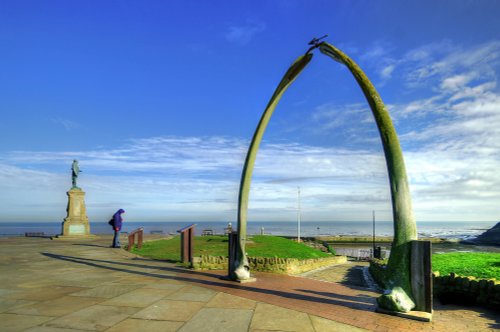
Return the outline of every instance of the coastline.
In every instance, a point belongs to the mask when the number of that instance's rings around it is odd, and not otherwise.
[[[356,238],[368,238],[371,243],[373,228],[372,222],[362,221],[352,222],[340,221],[322,222],[308,221],[301,223],[300,228],[301,237],[340,237],[344,240],[349,237]],[[417,222],[417,229],[419,238],[440,239],[461,239],[466,240],[477,236],[493,226],[496,222]],[[125,220],[122,231],[128,232],[143,226],[145,234],[177,234],[177,230],[196,223],[195,235],[201,235],[204,230],[210,229],[215,234],[224,234],[224,229],[228,226],[228,222],[221,221],[209,222],[186,221],[182,222],[134,222]],[[55,235],[61,232],[61,222],[0,222],[0,236],[24,236],[25,232],[43,232],[47,235]],[[247,234],[266,234],[280,236],[297,236],[297,222],[261,222],[249,221]],[[379,221],[375,225],[375,234],[377,238],[390,238],[393,233],[393,222]],[[111,234],[112,230],[106,221],[90,221],[91,234]],[[232,226],[236,229],[237,223],[233,221]],[[386,239],[380,241],[392,241]]]

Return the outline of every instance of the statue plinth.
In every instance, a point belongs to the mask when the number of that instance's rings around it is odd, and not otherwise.
[[[96,236],[91,234],[90,233],[90,229],[88,217],[86,213],[85,200],[85,192],[81,188],[74,186],[67,192],[68,198],[67,215],[62,224],[62,234],[57,237],[60,238],[91,238]]]

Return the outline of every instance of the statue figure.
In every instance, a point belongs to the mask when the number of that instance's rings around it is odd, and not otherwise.
[[[72,167],[72,188],[79,188],[77,185],[77,179],[80,172],[82,172],[79,168],[78,162],[77,160],[73,160]]]

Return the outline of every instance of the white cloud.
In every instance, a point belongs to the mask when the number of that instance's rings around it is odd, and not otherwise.
[[[500,210],[497,206],[500,199],[500,153],[500,96],[496,82],[500,63],[499,58],[500,42],[495,41],[470,47],[466,50],[449,42],[432,44],[410,51],[399,60],[385,62],[381,74],[381,79],[388,79],[395,75],[402,76],[411,89],[406,89],[406,103],[388,105],[402,144],[409,176],[416,216],[420,220],[494,220],[500,218]],[[316,129],[333,137],[340,131],[345,135],[348,131],[346,124],[358,123],[356,110],[361,110],[364,106],[326,104],[317,108],[312,118],[317,122]],[[379,47],[377,52],[370,52],[368,59],[373,63],[379,63],[377,57],[391,58],[390,52],[382,52]],[[366,127],[356,128],[364,131]],[[367,110],[366,115],[371,116]]]
[[[439,89],[433,89],[433,96],[399,105],[391,105],[392,114],[401,128],[400,137],[405,154],[411,181],[417,216],[427,216],[436,215],[438,219],[446,215],[461,215],[463,219],[480,220],[499,219],[500,211],[497,206],[500,199],[500,176],[498,172],[500,164],[500,94],[496,87],[496,72],[499,66],[498,52],[500,43],[492,42],[472,48],[466,52],[458,48],[448,53],[441,51],[438,55],[429,52],[425,58],[433,58],[436,62],[426,64],[419,73],[426,72],[427,83],[440,82]],[[489,53],[496,52],[496,56]]]
[[[52,121],[53,122],[61,126],[66,130],[69,131],[79,128],[80,126],[78,123],[68,119],[58,118],[53,118]]]
[[[427,44],[408,51],[402,55],[396,55],[397,48],[389,43],[379,41],[368,47],[360,58],[361,62],[366,64],[366,66],[374,68],[381,81],[376,84],[383,87],[387,81],[394,78],[395,73],[405,81],[407,88],[429,87],[430,84],[436,84],[433,80],[437,80],[442,89],[457,89],[474,79],[491,80],[496,76],[496,68],[500,62],[500,41],[493,41],[473,46],[460,46],[446,40],[444,41]]]
[[[121,207],[126,208],[129,220],[235,220],[239,181],[246,148],[245,142],[239,139],[212,137],[197,138],[167,137],[136,140],[123,147],[107,151],[60,152],[16,152],[2,157],[0,165],[0,198],[5,204],[3,218],[13,218],[24,214],[34,205],[42,206],[32,218],[39,218],[39,211],[52,220],[64,218],[66,199],[64,192],[70,187],[69,165],[75,156],[79,156],[82,170],[79,185],[86,191],[89,216],[94,220],[104,220],[110,212]],[[380,218],[391,219],[390,195],[383,152],[313,146],[295,143],[263,143],[257,159],[251,191],[249,217],[254,220],[293,220],[296,201],[296,187],[301,186],[305,220],[358,220],[370,216],[369,211],[377,210]],[[476,213],[476,219],[489,221],[500,195],[500,176],[497,171],[500,159],[491,156],[492,151],[475,150],[465,157],[461,146],[429,142],[425,149],[404,149],[416,214],[419,220],[442,219],[461,219],[475,207],[482,209]]]
[[[245,45],[249,43],[257,34],[262,32],[266,30],[266,24],[262,22],[248,22],[244,25],[234,25],[229,27],[225,35],[226,40],[232,43],[235,43],[241,45]]]
[[[191,219],[195,216],[204,215],[206,219],[235,220],[236,214],[238,187],[247,146],[239,139],[212,137],[197,138],[155,137],[155,138],[136,140],[126,146],[108,151],[50,152],[17,151],[4,156],[0,165],[1,197],[8,196],[13,205],[8,207],[5,215],[26,214],[26,209],[22,207],[27,204],[25,190],[29,188],[29,183],[38,183],[33,178],[43,179],[44,185],[38,185],[33,192],[39,192],[28,201],[43,204],[52,211],[44,214],[57,220],[63,217],[65,206],[65,192],[70,186],[69,166],[73,158],[79,159],[82,172],[78,185],[86,190],[89,215],[96,219],[104,219],[110,211],[122,207],[127,208],[128,218],[144,218],[170,220],[181,217]],[[272,144],[264,142],[257,158],[251,192],[251,216],[265,220],[285,219],[295,196],[294,191],[297,185],[304,186],[304,202],[311,202],[303,206],[306,211],[311,211],[310,216],[325,219],[331,215],[330,207],[344,205],[344,211],[351,205],[358,207],[367,198],[373,199],[374,205],[388,207],[380,201],[380,182],[384,183],[385,169],[382,156],[363,151],[354,151],[289,143]],[[45,170],[32,172],[27,167]]]
[[[318,136],[328,136],[335,140],[339,144],[345,144],[350,147],[355,146],[360,149],[362,145],[367,146],[367,143],[379,143],[376,125],[368,105],[360,103],[341,105],[333,103],[326,103],[317,106],[311,113],[309,118],[299,123],[300,130]],[[368,144],[368,147],[380,147],[379,145]]]
[[[474,80],[474,76],[471,72],[470,74],[460,74],[449,77],[444,79],[441,84],[441,89],[443,90],[456,91],[461,89],[465,87],[467,83],[469,83],[473,78]]]
[[[426,56],[415,57],[415,53],[420,53],[418,49],[408,53],[400,62],[409,68],[406,77],[409,86],[414,86],[422,84],[429,84],[431,79],[435,78],[443,80],[443,84],[447,85],[446,80],[450,83],[454,80],[461,80],[463,84],[469,82],[472,78],[492,79],[495,75],[495,67],[498,66],[500,59],[500,41],[493,41],[488,43],[483,44],[473,47],[466,47],[453,46],[448,42],[444,43],[447,47],[438,48],[433,46],[428,46],[426,52]],[[458,71],[461,75],[455,75]]]
[[[387,80],[402,72],[407,83],[419,89],[409,89],[406,102],[389,105],[403,148],[417,220],[495,220],[500,218],[500,171],[500,95],[496,82],[499,60],[500,43],[493,42],[469,48],[466,54],[462,49],[448,42],[441,45],[433,44],[410,51],[399,62],[385,63]],[[66,199],[65,192],[70,185],[69,167],[73,159],[78,159],[83,170],[80,184],[87,192],[88,210],[93,219],[104,219],[110,211],[125,206],[129,218],[137,220],[235,220],[241,170],[248,146],[248,140],[232,137],[154,137],[130,141],[118,147],[85,151],[13,151],[0,156],[0,199],[4,204],[2,216],[5,220],[25,215],[28,210],[35,211],[31,217],[39,218],[40,212],[55,221],[64,218]],[[326,102],[316,108],[308,121],[302,121],[300,131],[307,127],[312,135],[328,133],[332,141],[344,143],[337,148],[290,142],[263,142],[256,161],[250,200],[250,218],[256,220],[293,220],[297,186],[301,187],[305,220],[357,220],[370,217],[370,210],[376,210],[380,218],[391,219],[390,197],[383,151],[362,144],[369,140],[380,141],[369,108],[363,104],[341,105]],[[372,58],[381,55],[380,50],[371,54]],[[411,94],[417,90],[425,93]]]
[[[381,72],[380,70],[380,75],[382,79],[386,80],[391,78],[392,74],[396,68],[396,64],[390,64],[382,68]]]

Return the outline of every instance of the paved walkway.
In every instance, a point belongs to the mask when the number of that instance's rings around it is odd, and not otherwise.
[[[102,237],[88,242],[53,241],[42,238],[0,238],[0,331],[219,331],[362,331],[366,330],[385,331],[418,331],[422,330],[453,331],[491,331],[500,328],[499,313],[476,308],[469,310],[456,306],[437,307],[431,324],[375,313],[375,299],[379,294],[364,288],[306,278],[256,273],[257,283],[239,284],[218,279],[224,272],[196,272],[176,267],[172,264],[135,257],[122,250],[108,248],[110,237]]]
[[[369,262],[363,261],[348,261],[347,263],[323,268],[307,272],[300,275],[300,276],[323,281],[339,283],[345,285],[352,286],[356,286],[364,288],[377,288],[370,276],[366,276],[369,265]]]

